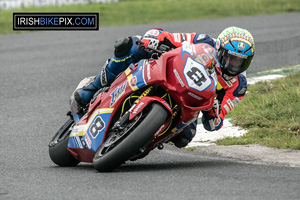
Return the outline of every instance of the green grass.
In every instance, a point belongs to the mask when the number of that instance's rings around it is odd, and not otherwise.
[[[270,75],[286,75],[284,76],[292,74],[299,72],[300,72],[300,64],[298,65],[290,66],[286,66],[279,69],[272,69],[261,72],[255,73],[247,74],[247,78],[251,78],[256,77]]]
[[[198,148],[196,147],[187,147],[183,149],[186,149],[184,150],[190,151],[194,151]]]
[[[71,5],[34,8],[34,7],[11,10],[10,11],[4,10],[0,10],[0,34],[7,34],[13,32],[12,23],[12,13],[15,12],[99,12],[100,20],[100,26],[115,26],[133,24],[143,24],[157,22],[163,22],[185,20],[215,18],[238,16],[260,15],[269,14],[300,11],[300,5],[299,0],[254,0],[250,1],[244,0],[213,0],[209,1],[205,0],[129,0],[125,1],[121,1],[118,3],[105,4],[101,3],[95,3],[80,5]]]
[[[257,83],[248,87],[248,91],[249,91],[241,102],[228,116],[232,119],[232,123],[248,130],[248,134],[239,138],[227,138],[217,141],[217,145],[234,145],[257,144],[266,145],[264,146],[288,149],[295,149],[300,150],[300,71],[284,78],[277,79],[266,83],[266,81]]]

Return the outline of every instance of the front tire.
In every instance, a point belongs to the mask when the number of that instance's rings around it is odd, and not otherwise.
[[[137,123],[139,123],[130,134],[126,136],[121,142],[117,144],[112,144],[116,146],[113,146],[108,152],[102,153],[103,149],[102,146],[98,149],[93,160],[93,164],[95,169],[96,169],[100,172],[106,172],[114,170],[126,161],[140,150],[146,143],[150,141],[152,137],[159,129],[163,124],[167,118],[168,114],[166,110],[161,104],[157,103],[152,103],[152,106],[150,110],[147,114],[142,120]],[[108,137],[102,145],[106,145],[106,143],[110,143],[112,137]]]
[[[70,117],[65,123],[58,131],[54,137],[52,139],[49,144],[49,154],[52,161],[56,164],[60,166],[65,167],[75,166],[81,161],[79,161],[73,157],[71,153],[67,150],[69,136],[71,132],[70,127],[74,125],[74,121]]]

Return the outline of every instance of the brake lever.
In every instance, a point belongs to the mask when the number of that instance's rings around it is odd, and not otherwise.
[[[137,40],[136,43],[137,45],[141,45],[144,49],[146,51],[150,53],[151,54],[156,54],[158,57],[164,53],[170,50],[170,47],[166,46],[168,45],[163,45],[163,44],[158,47],[163,49],[162,50],[150,48],[150,47],[145,48],[144,44],[141,40]]]

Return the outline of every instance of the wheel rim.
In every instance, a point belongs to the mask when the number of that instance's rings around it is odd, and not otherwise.
[[[95,156],[96,159],[99,159],[119,144],[122,140],[126,138],[127,136],[132,130],[142,117],[142,112],[136,116],[121,132],[111,132],[108,137],[105,141],[100,147]]]

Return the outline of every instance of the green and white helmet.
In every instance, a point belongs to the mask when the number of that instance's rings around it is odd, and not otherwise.
[[[216,39],[215,48],[215,57],[222,70],[222,73],[231,76],[235,76],[247,70],[251,63],[254,56],[255,48],[254,40],[250,32],[244,29],[233,26],[225,29],[221,33]]]

